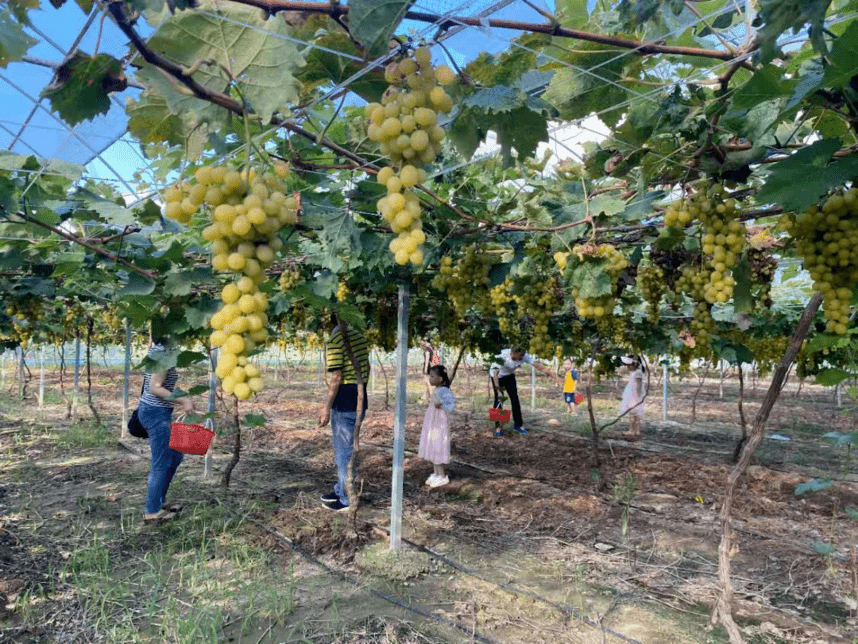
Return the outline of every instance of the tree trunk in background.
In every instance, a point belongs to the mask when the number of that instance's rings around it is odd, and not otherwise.
[[[234,406],[232,411],[235,434],[232,459],[228,464],[222,476],[221,485],[225,488],[229,487],[232,472],[235,467],[240,461],[241,443],[241,427],[239,415],[239,403],[238,399],[234,399]]]
[[[729,634],[731,644],[745,644],[732,615],[733,588],[731,578],[731,558],[734,553],[731,519],[732,504],[739,481],[746,471],[754,453],[761,442],[766,423],[772,408],[779,395],[789,367],[797,355],[822,298],[821,293],[815,293],[800,316],[790,344],[773,375],[772,382],[757,414],[749,440],[745,443],[739,460],[729,475],[720,517],[722,534],[719,549],[719,567],[720,595],[715,605],[712,617],[712,623],[720,621]]]
[[[97,423],[100,425],[101,423],[99,415],[93,404],[92,395],[91,364],[92,353],[91,348],[91,341],[94,322],[93,318],[89,317],[87,321],[86,358],[87,362],[87,395],[88,405]]]
[[[696,421],[696,407],[697,399],[705,383],[705,381],[708,376],[710,366],[708,362],[706,364],[706,369],[702,378],[700,379],[699,384],[693,396],[692,401],[692,406],[690,423],[691,427]]]

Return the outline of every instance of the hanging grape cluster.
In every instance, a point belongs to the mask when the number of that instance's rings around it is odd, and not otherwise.
[[[557,279],[535,275],[528,275],[513,279],[510,275],[500,284],[490,290],[490,299],[498,317],[500,329],[509,344],[522,344],[529,336],[528,353],[546,358],[555,354],[557,350],[548,333],[550,318],[562,303],[559,286]]]
[[[461,320],[470,309],[475,308],[482,311],[488,311],[491,300],[488,287],[489,281],[489,272],[495,260],[486,251],[486,245],[475,245],[467,248],[464,255],[454,264],[453,259],[448,256],[442,258],[439,272],[432,281],[433,287],[445,293]]]
[[[736,266],[746,243],[746,228],[740,220],[741,209],[736,199],[730,197],[721,184],[714,184],[707,187],[703,187],[687,197],[671,205],[666,209],[664,220],[666,227],[684,227],[696,220],[702,224],[702,253],[712,259],[706,263],[708,269],[708,279],[702,290],[705,300],[711,304],[727,302],[732,296],[735,281],[730,271]]]
[[[279,280],[279,285],[282,292],[290,292],[300,284],[302,280],[301,272],[296,267],[286,267],[281,274]]]
[[[826,331],[842,335],[847,332],[853,287],[858,283],[858,245],[854,242],[858,228],[858,188],[853,187],[832,194],[822,202],[811,206],[801,214],[789,213],[782,216],[781,224],[793,239],[804,266],[813,280],[813,288],[823,294],[823,311],[826,321]]]
[[[689,254],[687,250],[681,246],[671,249],[663,249],[653,246],[650,251],[650,259],[653,265],[661,269],[663,274],[666,287],[671,290],[675,289],[676,282],[679,278],[683,267],[688,263],[689,258]]]
[[[350,290],[347,285],[345,281],[340,281],[337,289],[336,296],[336,300],[341,303],[346,301],[350,292]]]
[[[32,337],[40,322],[44,318],[45,314],[41,302],[42,301],[34,297],[27,300],[13,300],[6,305],[4,313],[11,318],[13,336],[18,342],[22,349],[26,350]]]
[[[447,113],[453,108],[453,100],[442,87],[455,83],[455,74],[446,64],[433,69],[430,49],[424,46],[416,49],[413,56],[389,64],[385,70],[385,78],[389,85],[382,97],[381,103],[369,103],[365,109],[368,139],[379,143],[380,151],[389,156],[392,165],[384,168],[377,174],[377,181],[386,187],[387,195],[378,200],[377,208],[394,233],[399,235],[390,242],[390,249],[399,265],[421,265],[424,259],[422,246],[426,238],[422,230],[422,209],[419,199],[411,188],[426,180],[426,174],[421,165],[433,162],[440,152],[445,131],[438,123],[438,113]]]
[[[649,316],[652,323],[657,324],[660,319],[660,304],[667,287],[664,271],[658,266],[653,265],[651,266],[641,266],[638,271],[637,276],[637,284],[640,290],[642,296],[647,303],[648,307]]]
[[[610,244],[591,244],[574,246],[573,252],[581,263],[607,261],[605,269],[611,280],[612,286],[611,293],[597,297],[586,297],[581,295],[578,288],[573,288],[572,293],[579,316],[583,318],[597,319],[611,315],[615,307],[618,294],[618,278],[629,263],[624,254]]]
[[[272,172],[259,177],[254,170],[240,171],[224,166],[203,166],[195,172],[194,181],[171,187],[165,194],[165,215],[186,224],[200,207],[204,207],[212,222],[201,234],[212,246],[212,266],[215,271],[236,273],[236,280],[224,286],[221,294],[222,306],[211,320],[211,345],[222,349],[215,374],[222,380],[222,390],[244,400],[263,389],[263,385],[258,368],[248,362],[248,355],[268,338],[267,297],[258,286],[267,279],[264,271],[274,260],[275,254],[283,245],[277,234],[283,225],[294,225],[297,221],[297,201],[287,196],[281,179],[288,177],[289,171],[287,164],[276,163]]]
[[[770,308],[773,304],[771,296],[771,288],[778,265],[777,259],[770,254],[767,250],[763,249],[750,248],[747,253],[751,276],[752,281],[762,286],[762,290],[760,301],[764,308]]]

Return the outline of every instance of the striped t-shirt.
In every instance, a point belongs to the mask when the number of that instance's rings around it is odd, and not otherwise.
[[[151,381],[151,374],[144,373],[143,392],[139,401],[151,406],[165,408],[172,408],[175,402],[166,400],[154,395],[149,392]],[[162,386],[172,392],[178,379],[178,373],[176,367],[170,367],[167,371]],[[150,349],[147,356],[152,359],[157,359],[166,354],[166,349],[161,344],[155,344]]]
[[[333,409],[339,411],[355,411],[357,407],[357,381],[356,372],[349,356],[344,347],[342,336],[338,326],[332,334],[326,346],[327,354],[327,368],[329,372],[342,371],[342,381],[333,405]],[[363,409],[366,410],[366,385],[369,375],[369,348],[365,336],[359,329],[349,326],[348,331],[349,343],[354,356],[361,369],[364,399]]]

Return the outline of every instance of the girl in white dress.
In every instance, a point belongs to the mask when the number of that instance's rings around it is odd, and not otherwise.
[[[450,434],[447,413],[454,411],[456,399],[449,388],[450,380],[444,366],[440,365],[430,366],[428,375],[429,383],[434,389],[430,398],[429,403],[425,416],[419,444],[418,456],[433,463],[434,471],[425,483],[431,487],[443,486],[449,483],[449,479],[445,472],[445,465],[449,463],[450,457]]]
[[[630,374],[629,381],[624,389],[619,412],[622,414],[626,412],[629,419],[629,430],[622,435],[629,440],[640,440],[640,434],[641,422],[645,414],[645,405],[643,393],[643,385],[645,374],[645,369],[639,360],[623,356],[622,361],[626,364]]]

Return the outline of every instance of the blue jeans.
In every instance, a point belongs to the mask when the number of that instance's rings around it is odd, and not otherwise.
[[[148,430],[151,455],[151,461],[145,511],[148,515],[158,513],[165,501],[169,486],[184,456],[181,452],[175,451],[169,447],[172,409],[152,406],[141,402],[137,410],[141,424]]]
[[[357,411],[343,411],[331,410],[331,422],[333,446],[338,475],[338,480],[334,487],[334,493],[339,497],[339,501],[345,506],[349,505],[347,486],[348,464],[353,451],[354,439],[354,429]],[[358,465],[355,461],[352,472],[353,478]]]

